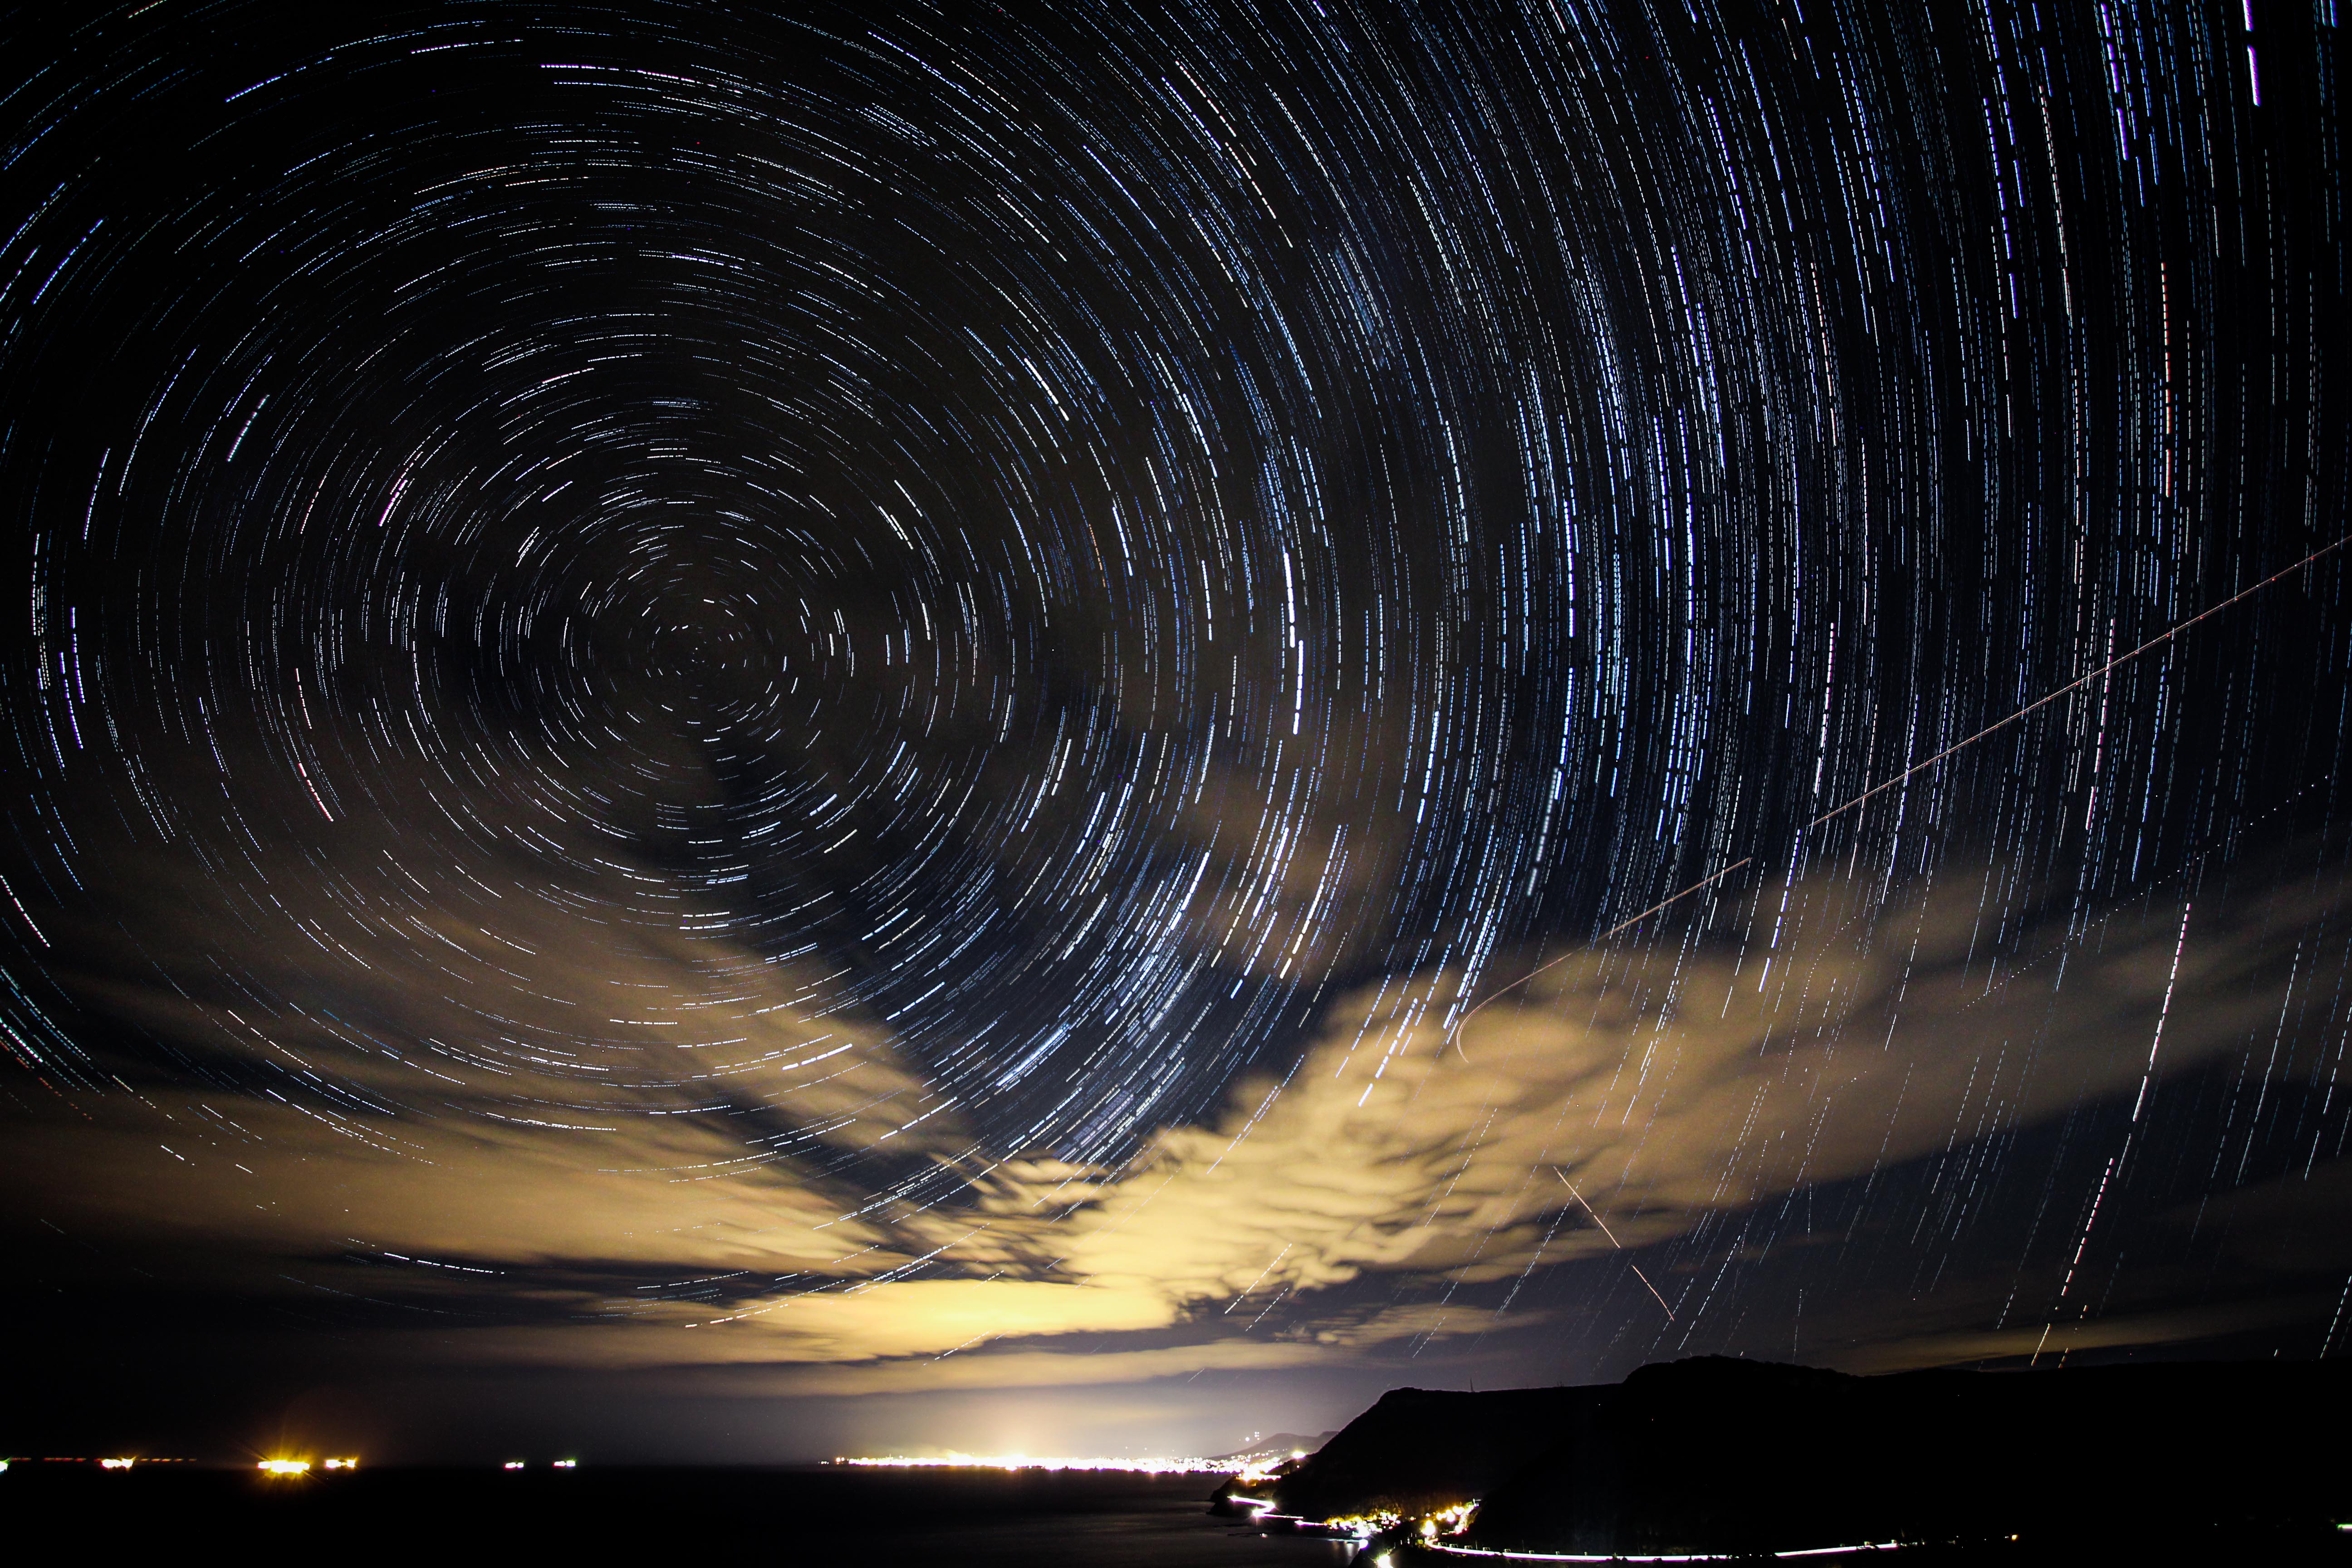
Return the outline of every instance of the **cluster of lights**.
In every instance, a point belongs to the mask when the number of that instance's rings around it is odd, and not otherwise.
[[[1478,1506],[1477,1500],[1454,1504],[1423,1517],[1419,1522],[1419,1533],[1425,1538],[1459,1535],[1465,1531]]]
[[[1008,1470],[1099,1471],[1151,1474],[1230,1474],[1230,1466],[1223,1461],[1193,1457],[1121,1458],[1107,1457],[1046,1457],[1020,1455],[973,1455],[951,1453],[944,1457],[892,1456],[877,1458],[839,1458],[833,1462],[842,1465],[879,1468],[982,1468]]]
[[[1311,1521],[1276,1514],[1255,1516],[1269,1520],[1286,1520],[1297,1526],[1361,1542],[1409,1526],[1423,1545],[1443,1545],[1442,1538],[1458,1536],[1465,1531],[1479,1504],[1475,1500],[1461,1502],[1410,1518],[1391,1509]],[[1271,1509],[1271,1500],[1235,1495],[1228,1499],[1234,1504],[1253,1509]],[[1616,1561],[1598,1558],[1593,1561]]]
[[[259,1460],[257,1468],[265,1474],[276,1477],[295,1478],[308,1475],[315,1468],[310,1460],[288,1458],[272,1458]],[[360,1468],[359,1458],[352,1457],[326,1458],[315,1467],[329,1472],[353,1472]]]
[[[1364,1540],[1392,1529],[1402,1521],[1401,1515],[1393,1510],[1381,1510],[1365,1514],[1341,1516],[1322,1521],[1320,1528],[1337,1533]]]
[[[120,1457],[92,1458],[85,1456],[16,1456],[13,1458],[0,1458],[0,1473],[7,1472],[13,1463],[94,1464],[108,1471],[128,1471],[137,1465],[184,1464],[193,1462],[187,1459],[164,1457]]]

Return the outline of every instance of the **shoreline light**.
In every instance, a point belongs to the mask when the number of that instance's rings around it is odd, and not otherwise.
[[[258,1462],[257,1468],[265,1474],[279,1477],[297,1477],[307,1475],[312,1468],[308,1460],[287,1458],[266,1458]]]
[[[137,1461],[132,1458],[101,1458],[97,1461],[100,1468],[110,1470],[130,1470]]]

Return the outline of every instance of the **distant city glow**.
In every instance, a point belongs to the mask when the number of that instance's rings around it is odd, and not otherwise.
[[[281,1477],[297,1477],[307,1475],[312,1468],[309,1461],[290,1458],[266,1458],[258,1462],[257,1468],[268,1475]]]
[[[977,1455],[952,1453],[943,1457],[889,1456],[875,1458],[836,1458],[835,1464],[873,1468],[972,1468],[1101,1471],[1151,1474],[1233,1474],[1234,1468],[1230,1461],[1194,1457],[1150,1457],[1145,1458],[1031,1456],[1019,1454]]]
[[[513,1471],[518,1471],[526,1468],[526,1460],[507,1460],[502,1467],[505,1470]]]
[[[577,1468],[578,1460],[572,1458],[564,1458],[552,1461],[552,1468],[563,1469],[570,1469]]]
[[[1263,1455],[1249,1459],[1235,1474],[1235,1479],[1240,1481],[1253,1484],[1273,1479],[1280,1472],[1283,1464],[1307,1458],[1307,1450],[1294,1448],[1288,1452],[1287,1461]]]
[[[133,1458],[101,1458],[98,1462],[101,1468],[118,1470],[127,1470],[132,1468],[136,1461]]]
[[[330,1471],[352,1471],[359,1468],[359,1460],[355,1458],[331,1458],[323,1460],[323,1468]]]

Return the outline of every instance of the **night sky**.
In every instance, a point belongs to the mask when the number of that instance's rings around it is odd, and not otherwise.
[[[0,1289],[9,1451],[239,1454],[284,1441],[429,1459],[549,1445],[602,1457],[761,1459],[898,1447],[1172,1452],[1336,1426],[1384,1387],[1598,1382],[1675,1355],[1736,1353],[1846,1368],[2352,1353],[2352,570],[2342,113],[2336,4],[1530,0],[1512,5],[310,4],[24,5],[0,24]]]

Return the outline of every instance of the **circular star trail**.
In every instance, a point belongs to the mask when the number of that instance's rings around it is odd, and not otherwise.
[[[1102,1173],[1252,1083],[1249,1103],[1370,1013],[1443,1031],[1498,987],[1737,861],[1742,869],[1611,942],[1669,1011],[1684,960],[1764,974],[1823,879],[1843,890],[1811,930],[1882,954],[1916,942],[1913,891],[1960,887],[1984,986],[2143,900],[2169,950],[2186,883],[2262,834],[2307,882],[2336,884],[2349,617],[2333,555],[1827,823],[1822,815],[2347,532],[2336,23],[2224,7],[1703,5],[743,7],[644,5],[122,5],[9,44],[0,272],[0,503],[7,507],[6,1008],[17,1098],[185,1094],[228,1150],[242,1103],[283,1108],[395,1154],[428,1126],[609,1135],[703,1117],[726,1138],[619,1160],[687,1177],[789,1163],[862,1215],[951,1213],[999,1162]],[[2273,1072],[2326,1078],[2346,952],[2325,911],[2285,924],[2309,1035]],[[1560,1142],[1521,1165],[1552,1230],[1719,1201],[1552,1191]],[[2054,1268],[2086,1221],[2071,1184],[2021,1249]],[[2253,1147],[2271,1136],[2250,1087],[2221,1118]],[[2343,1131],[2298,1109],[2275,1158]]]

